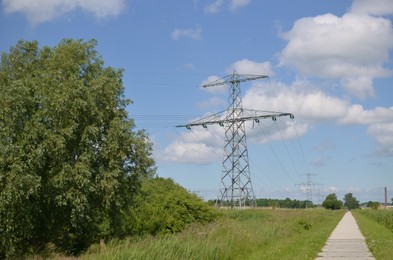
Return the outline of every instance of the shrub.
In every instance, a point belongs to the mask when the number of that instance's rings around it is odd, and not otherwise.
[[[189,192],[171,179],[158,178],[152,179],[145,179],[142,184],[141,190],[135,199],[135,202],[130,207],[128,213],[124,214],[126,224],[125,231],[127,235],[134,235],[175,233],[183,230],[187,224],[196,222],[203,223],[211,222],[216,218],[217,214],[216,210],[201,199],[196,195]]]

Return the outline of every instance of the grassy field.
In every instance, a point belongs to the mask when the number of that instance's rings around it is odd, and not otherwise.
[[[353,214],[362,232],[366,239],[366,242],[371,252],[372,252],[376,259],[392,259],[393,253],[393,210],[354,210]]]
[[[154,237],[132,238],[121,241],[112,241],[104,247],[97,245],[92,246],[81,258],[86,259],[314,259],[323,246],[328,237],[343,215],[344,211],[332,211],[320,209],[304,210],[291,210],[277,209],[275,210],[249,210],[223,211],[222,217],[214,223],[202,226],[198,225],[191,226],[181,233],[175,235]]]

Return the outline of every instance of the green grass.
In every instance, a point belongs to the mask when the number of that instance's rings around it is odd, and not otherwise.
[[[365,209],[367,210],[361,210],[360,213],[365,216],[376,221],[377,222],[383,225],[392,232],[393,232],[393,210],[369,210]]]
[[[214,223],[203,225],[194,225],[189,227],[181,233],[175,235],[137,238],[129,238],[125,240],[112,242],[100,249],[99,245],[92,246],[87,253],[83,255],[81,259],[314,259],[325,243],[328,237],[343,215],[344,211],[331,211],[319,209],[307,210],[278,210],[251,210],[223,211],[222,217]]]
[[[392,225],[391,221],[393,221],[392,216],[393,211],[389,210],[354,210],[353,214],[362,232],[366,239],[366,242],[371,252],[372,252],[376,259],[392,259],[393,253],[393,234]]]

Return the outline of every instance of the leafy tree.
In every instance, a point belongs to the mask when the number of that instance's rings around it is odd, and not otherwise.
[[[348,210],[359,208],[359,201],[354,197],[352,193],[347,193],[346,195],[345,193],[344,200],[344,206],[348,208]]]
[[[376,210],[380,207],[380,203],[378,202],[369,201],[367,204],[368,209],[369,208],[373,208],[372,209]]]
[[[47,46],[40,49],[37,42],[20,41],[6,53],[2,53],[0,68],[0,258],[6,257],[19,256],[31,249],[37,251],[50,241],[63,251],[76,255],[83,250],[92,242],[105,234],[114,235],[121,233],[121,221],[119,212],[127,208],[139,186],[141,177],[150,174],[154,169],[154,163],[150,156],[151,152],[151,145],[143,131],[134,131],[134,121],[128,117],[125,107],[132,102],[123,96],[122,71],[109,67],[105,67],[102,59],[95,50],[96,42],[66,39],[53,48]],[[105,231],[101,223],[107,223]]]
[[[322,204],[323,207],[327,209],[336,210],[341,209],[342,205],[342,202],[338,200],[336,195],[337,194],[333,193],[327,196]]]
[[[144,179],[140,192],[136,197],[134,202],[130,207],[130,213],[124,217],[128,219],[125,223],[128,225],[125,229],[130,234],[135,235],[150,234],[154,235],[156,234],[175,233],[184,229],[188,224],[197,222],[202,223],[211,222],[216,218],[217,214],[216,210],[211,206],[206,203],[196,195],[189,192],[171,179],[157,178],[151,179]]]

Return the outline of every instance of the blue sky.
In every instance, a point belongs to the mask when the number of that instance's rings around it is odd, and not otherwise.
[[[281,119],[276,122],[264,120],[259,124],[247,124],[251,176],[256,197],[306,199],[301,184],[306,182],[306,173],[312,173],[314,202],[321,202],[320,196],[334,192],[341,198],[350,191],[361,201],[384,201],[384,187],[388,187],[389,198],[393,197],[393,66],[392,60],[393,40],[393,2],[389,0],[296,0],[170,0],[166,1],[116,0],[2,0],[0,18],[0,52],[7,52],[19,39],[39,41],[40,45],[54,46],[64,38],[98,39],[97,49],[102,56],[106,65],[124,69],[125,95],[135,102],[128,108],[130,116],[135,118],[137,127],[146,129],[154,145],[154,152],[159,176],[170,177],[183,186],[207,199],[216,198],[220,183],[223,136],[221,127],[195,128],[190,131],[175,126],[225,109],[228,95],[226,87],[206,89],[199,87],[204,83],[233,73],[269,75],[269,80],[250,81],[241,86],[244,108],[288,112],[295,114],[295,120]]]

